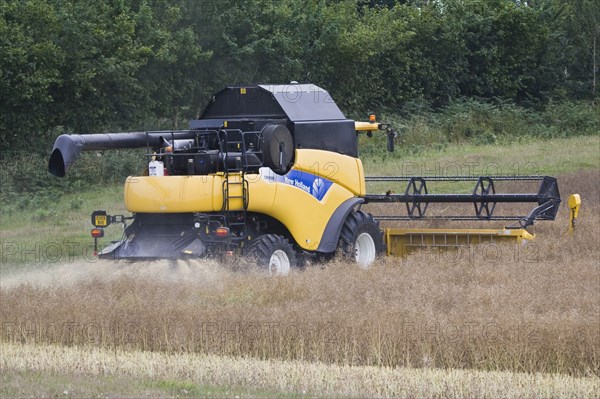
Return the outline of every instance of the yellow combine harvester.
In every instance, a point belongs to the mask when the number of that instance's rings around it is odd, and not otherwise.
[[[338,251],[366,267],[380,254],[403,255],[415,239],[426,245],[435,245],[435,240],[460,243],[506,237],[525,239],[532,238],[525,229],[536,220],[554,220],[560,201],[556,179],[547,176],[365,177],[362,163],[358,156],[358,133],[382,130],[388,135],[388,150],[393,151],[395,131],[389,126],[375,121],[357,122],[346,118],[325,90],[313,85],[256,85],[228,87],[214,95],[200,119],[192,121],[189,130],[78,135],[63,135],[57,138],[49,162],[49,172],[63,178],[82,151],[145,147],[147,151],[147,168],[142,176],[129,176],[125,183],[125,205],[134,216],[108,215],[104,210],[92,213],[92,235],[96,240],[104,235],[104,228],[113,223],[124,223],[124,237],[98,253],[99,258],[147,259],[152,258],[214,257],[237,255],[254,257],[262,267],[283,273],[311,258],[326,259]],[[423,220],[431,218],[461,220],[514,220],[519,226],[494,230],[416,230],[380,229],[379,220]],[[430,216],[425,213],[430,203],[474,203],[475,215]],[[428,192],[428,184],[438,181],[472,181],[475,189],[469,194],[433,194]],[[536,193],[496,194],[494,184],[499,181],[532,181],[540,183]],[[496,203],[535,203],[528,216],[494,215]],[[403,194],[366,194],[367,180],[406,185]],[[360,207],[368,203],[396,203],[398,214],[375,217]],[[399,214],[402,204],[406,204],[406,215]]]

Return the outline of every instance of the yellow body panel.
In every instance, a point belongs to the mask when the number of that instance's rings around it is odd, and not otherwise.
[[[366,190],[363,165],[360,159],[326,151],[316,150],[296,150],[296,163],[293,168],[319,176],[332,181],[342,186],[357,196],[362,196],[366,195]]]
[[[222,192],[221,188],[222,180],[221,176],[156,176],[128,177],[125,183],[124,196],[126,208],[131,212],[148,213],[187,213],[200,211],[211,212],[222,209]]]
[[[300,247],[309,250],[316,250],[319,244],[326,226],[336,209],[348,199],[365,194],[364,172],[361,161],[355,158],[339,154],[317,150],[297,150],[295,163],[291,171],[287,176],[295,176],[297,180],[276,176],[272,173],[250,174],[245,175],[248,185],[248,211],[269,215],[284,224]],[[145,213],[174,213],[219,212],[223,210],[223,186],[226,180],[222,173],[203,176],[154,176],[128,177],[125,186],[125,205],[130,212]],[[303,188],[293,185],[305,177],[311,179],[319,177],[331,182],[322,198],[318,199],[306,184]],[[241,196],[242,192],[241,175],[237,174],[229,174],[229,184],[230,196]],[[242,198],[232,198],[229,204],[229,210],[243,210]]]
[[[223,210],[223,186],[225,179],[222,174],[201,176],[156,176],[128,177],[125,184],[125,205],[130,212],[147,213],[182,213],[205,212],[218,212]],[[253,190],[257,191],[256,195],[249,196],[254,204],[262,208],[271,208],[275,197],[276,186],[268,183],[257,175],[255,181],[251,178],[249,183]],[[241,177],[237,175],[229,175],[229,186],[230,196],[240,197],[242,193]],[[229,202],[229,210],[235,211],[243,208],[242,198],[231,198]]]
[[[291,185],[282,183],[269,183],[277,187],[276,197],[270,209],[261,209],[260,204],[254,202],[254,195],[250,199],[248,210],[270,215],[285,225],[292,235],[299,246],[308,250],[316,250],[319,245],[326,226],[336,209],[346,200],[355,196],[351,192],[338,185],[333,184],[323,201],[318,201],[310,194]]]

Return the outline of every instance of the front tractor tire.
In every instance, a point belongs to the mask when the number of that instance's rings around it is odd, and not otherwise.
[[[371,214],[360,211],[353,211],[348,215],[341,232],[338,246],[343,256],[350,261],[357,263],[363,268],[367,268],[375,261],[376,257],[382,255],[385,249],[383,238],[383,233],[379,226],[379,222],[375,220]]]
[[[254,239],[250,244],[246,252],[247,256],[254,259],[260,268],[268,271],[269,274],[287,275],[292,267],[296,267],[297,263],[296,254],[292,246],[287,239],[282,236],[273,234],[265,234]]]

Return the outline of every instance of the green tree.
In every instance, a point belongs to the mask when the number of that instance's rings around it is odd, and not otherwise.
[[[157,1],[149,2],[143,1],[136,11],[136,39],[143,48],[148,48],[148,55],[145,63],[138,70],[135,76],[144,93],[136,100],[144,105],[143,110],[154,117],[144,122],[142,127],[150,128],[161,124],[159,119],[167,119],[165,127],[179,128],[181,122],[190,119],[197,113],[198,103],[205,100],[204,89],[206,82],[204,72],[209,66],[208,62],[213,52],[203,50],[198,35],[194,30],[195,22],[189,15],[191,11],[188,7],[193,7],[204,2],[170,1]]]
[[[537,72],[540,67],[540,55],[544,50],[547,43],[548,32],[546,27],[540,23],[538,10],[520,6],[511,1],[495,0],[487,2],[467,1],[455,8],[454,18],[462,23],[462,33],[467,52],[467,68],[461,76],[460,87],[460,94],[469,97],[474,96],[488,98],[519,99],[523,97],[537,95],[535,85]]]
[[[0,0],[0,147],[3,151],[19,148],[29,148],[38,140],[49,134],[51,128],[56,121],[55,115],[48,111],[54,101],[49,89],[62,83],[61,70],[64,64],[65,53],[56,43],[56,38],[60,29],[59,19],[50,3],[44,0],[12,1]]]
[[[106,2],[98,2],[91,0],[56,0],[55,5],[60,22],[61,29],[56,41],[65,54],[65,60],[61,72],[61,84],[52,86],[50,92],[56,105],[52,110],[59,120],[58,122],[67,129],[82,133],[125,127],[137,119],[143,112],[136,101],[143,90],[136,78],[136,73],[147,61],[151,49],[136,41],[136,23],[134,14],[124,0],[114,0]]]
[[[569,44],[571,44],[570,49],[570,58],[571,62],[565,66],[565,73],[574,95],[578,97],[587,97],[598,98],[598,71],[600,67],[600,2],[593,0],[574,0],[569,4],[571,11],[568,19],[566,19]]]

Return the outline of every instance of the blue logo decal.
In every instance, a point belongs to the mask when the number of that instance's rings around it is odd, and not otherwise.
[[[276,175],[271,169],[264,167],[260,169],[261,177],[269,182],[278,182],[294,186],[308,193],[318,200],[321,201],[326,195],[333,183],[333,182],[325,178],[306,172],[295,170],[291,170],[285,176]]]
[[[284,176],[278,177],[276,180],[299,188],[308,193],[320,201],[324,198],[332,184],[332,182],[328,180],[310,173],[296,170],[292,170]]]

